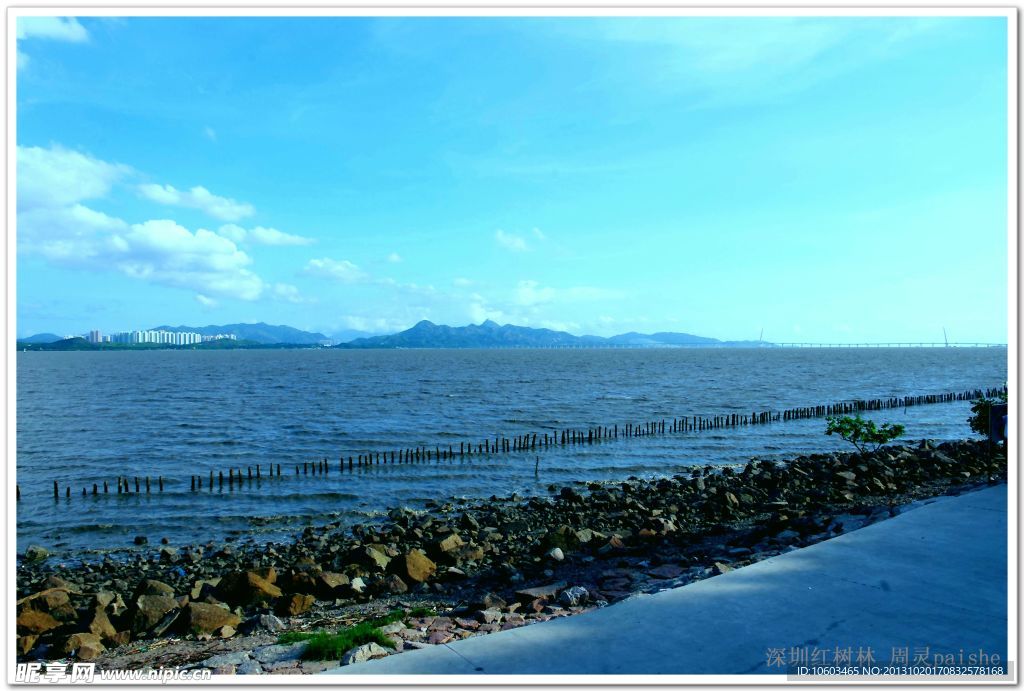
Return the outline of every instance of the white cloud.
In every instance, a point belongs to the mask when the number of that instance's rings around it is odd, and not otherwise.
[[[273,295],[279,299],[296,304],[304,303],[309,301],[301,296],[298,288],[294,285],[283,283],[276,283],[273,288]]]
[[[535,227],[532,230],[534,237],[541,241],[545,241],[547,238],[545,234],[539,228]]]
[[[85,28],[73,17],[18,17],[16,35],[18,40],[29,39],[44,39],[71,42],[84,42],[88,40],[89,36]]]
[[[347,260],[335,260],[327,257],[319,259],[313,259],[308,262],[304,270],[305,274],[313,276],[335,280],[345,283],[354,283],[367,280],[368,275],[356,265]]]
[[[647,18],[584,22],[558,28],[590,43],[596,39],[614,43],[606,52],[622,62],[632,52],[639,64],[628,72],[630,82],[655,83],[659,93],[673,95],[674,91],[683,90],[701,94],[698,104],[707,107],[776,100],[890,55],[907,42],[939,26],[943,19],[933,17],[863,18],[791,17],[755,18],[690,17],[671,20]]]
[[[402,258],[397,252],[393,252],[388,255],[387,260],[392,263],[398,263],[402,262]]]
[[[113,184],[131,172],[129,166],[108,163],[82,153],[54,145],[47,149],[39,147],[17,147],[17,200],[19,212],[34,208],[50,208],[74,204],[83,200],[101,198],[109,192]]]
[[[149,200],[162,204],[197,209],[215,218],[226,221],[236,221],[254,214],[255,210],[250,204],[219,196],[212,193],[204,187],[196,186],[187,191],[181,191],[170,185],[148,184],[143,184],[138,186],[139,191]]]
[[[30,62],[30,58],[28,54],[25,53],[18,49],[16,53],[17,65],[17,69],[20,70],[27,68]]]
[[[250,300],[259,298],[264,289],[263,281],[248,268],[252,260],[229,239],[204,229],[190,231],[171,220],[152,220],[132,224],[84,205],[80,201],[102,198],[110,191],[112,184],[131,169],[54,146],[49,149],[18,147],[18,206],[17,223],[19,251],[41,255],[54,264],[101,271],[113,270],[139,280],[192,290],[203,296],[214,295]]]
[[[229,239],[235,243],[240,244],[246,240],[248,233],[244,228],[234,224],[227,224],[219,227],[217,231],[218,234]]]
[[[589,286],[574,286],[566,288],[554,288],[540,285],[537,281],[529,280],[521,280],[517,284],[513,294],[513,303],[523,307],[533,307],[554,302],[565,303],[572,303],[608,300],[621,298],[622,294],[618,291]]]
[[[470,279],[462,277],[456,277],[452,282],[454,286],[459,287],[467,287],[471,286],[475,283]]]
[[[205,126],[203,132],[206,137],[213,142],[217,142],[217,133],[213,128],[209,126]]]
[[[503,231],[500,229],[495,232],[495,239],[499,245],[509,250],[517,252],[523,252],[528,250],[526,240],[521,236]]]
[[[239,244],[245,242],[262,245],[275,246],[302,246],[314,243],[314,239],[287,233],[275,229],[258,226],[250,230],[246,229],[234,224],[227,224],[218,228],[217,233]]]
[[[261,296],[264,287],[262,279],[246,268],[252,260],[231,241],[205,229],[198,229],[193,233],[171,220],[154,220],[138,224],[133,224],[128,232],[118,237],[121,241],[115,252],[108,253],[104,260],[126,275],[166,285],[185,288],[247,300],[255,300]]]
[[[209,308],[213,308],[218,305],[217,301],[210,298],[202,294],[196,294],[195,299],[204,307]]]

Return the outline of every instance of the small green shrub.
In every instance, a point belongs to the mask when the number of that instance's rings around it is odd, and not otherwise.
[[[437,612],[432,608],[420,606],[414,608],[409,612],[408,616],[413,617],[423,617],[436,616]]]
[[[354,626],[343,629],[334,634],[323,632],[314,635],[309,639],[309,644],[302,657],[307,660],[336,660],[353,648],[373,642],[385,647],[394,649],[395,645],[380,629],[369,622],[364,622]]]
[[[991,398],[982,397],[972,402],[971,407],[972,416],[967,418],[970,428],[974,432],[987,437],[989,433],[989,420],[991,408],[995,405],[999,404],[1003,404],[1007,402],[1007,395],[1005,391],[999,394],[996,398]]]
[[[884,423],[881,428],[877,427],[873,421],[866,421],[858,414],[856,417],[844,416],[830,416],[826,418],[827,424],[826,435],[838,434],[841,438],[853,444],[860,454],[870,450],[875,450],[904,434],[905,429],[903,425]]]
[[[278,637],[278,644],[290,644],[302,641],[310,641],[302,656],[305,660],[336,660],[353,648],[373,642],[385,647],[395,648],[393,641],[383,634],[379,627],[402,620],[407,616],[404,611],[395,609],[383,616],[341,629],[334,633],[322,630],[306,632],[285,632]],[[419,610],[430,611],[425,608],[416,608]]]

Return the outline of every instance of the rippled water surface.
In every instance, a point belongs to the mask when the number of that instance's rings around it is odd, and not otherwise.
[[[430,498],[545,493],[549,483],[670,474],[683,466],[840,449],[844,442],[823,436],[823,419],[605,442],[588,446],[414,465],[378,465],[337,472],[338,456],[419,446],[435,447],[516,434],[678,417],[774,410],[852,399],[913,395],[1000,386],[1006,381],[1007,349],[930,349],[439,350],[359,351],[311,350],[229,351],[31,352],[17,354],[17,472],[22,498],[17,507],[19,547],[35,542],[58,550],[127,547],[135,534],[169,538],[176,544],[237,536],[266,540],[333,518],[356,522],[394,505],[422,506]],[[868,416],[905,424],[908,439],[967,437],[968,403],[948,403],[884,411]],[[280,463],[285,475],[234,489],[189,491],[190,475],[263,464]],[[164,493],[116,495],[116,476],[165,476]],[[333,470],[326,476],[294,475],[295,463],[330,458]],[[109,482],[112,494],[82,497],[81,488]],[[61,499],[53,500],[52,481],[61,481]]]

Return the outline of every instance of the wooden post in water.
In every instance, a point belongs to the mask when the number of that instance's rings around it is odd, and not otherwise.
[[[147,495],[151,490],[150,484],[150,480],[149,476],[146,476],[145,481]]]
[[[104,493],[109,493],[109,490],[107,481],[105,481],[103,482],[104,488]]]
[[[54,500],[59,499],[59,494],[58,483],[55,479],[55,481],[53,481],[53,486]]]
[[[158,476],[158,486],[159,492],[163,492],[164,488],[164,482],[162,476]]]
[[[66,492],[65,494],[66,498],[70,498],[70,486],[66,487]]]
[[[96,483],[94,483],[93,486],[93,490],[92,494],[95,496],[98,495],[98,487]]]
[[[190,491],[195,491],[196,487],[196,477],[194,474],[191,478],[190,487]]]
[[[16,484],[16,501],[20,501],[20,486]],[[94,487],[95,489],[95,484]]]
[[[139,493],[140,491],[140,481],[138,476],[137,476],[133,479],[135,479],[135,493]]]

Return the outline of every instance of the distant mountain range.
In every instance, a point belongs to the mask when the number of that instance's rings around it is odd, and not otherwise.
[[[755,347],[766,344],[756,341],[725,341],[683,333],[662,332],[651,334],[628,333],[608,338],[590,335],[576,336],[566,332],[510,325],[500,325],[490,319],[478,325],[471,324],[463,327],[440,325],[424,320],[407,330],[391,335],[360,338],[335,346],[341,348],[494,348],[609,347]]]
[[[606,338],[592,335],[577,336],[561,331],[512,325],[500,325],[491,320],[460,327],[440,325],[424,320],[407,330],[389,335],[357,337],[334,347],[351,349],[440,348],[544,348],[567,347],[755,347],[772,345],[755,341],[726,341],[684,333],[662,332],[647,334],[632,332]],[[345,336],[358,336],[362,332],[354,331],[342,332],[333,339],[321,333],[303,331],[287,325],[243,324],[210,325],[201,327],[161,325],[152,329],[176,332],[196,332],[204,335],[235,334],[241,347],[298,345],[308,346],[329,344]],[[18,340],[25,344],[48,344],[62,341],[58,335],[45,333]],[[82,346],[76,342],[73,346],[77,349]]]
[[[51,333],[40,333],[26,338],[18,339],[18,342],[34,344],[42,344],[53,343],[62,340],[62,337]]]

